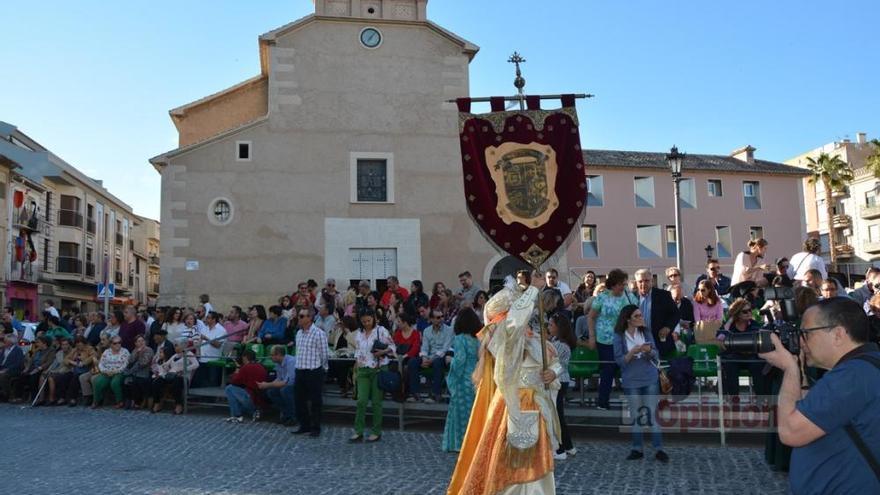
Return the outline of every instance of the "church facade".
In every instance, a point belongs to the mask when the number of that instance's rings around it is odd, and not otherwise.
[[[377,288],[388,275],[397,275],[405,285],[412,280],[443,281],[454,287],[457,273],[469,269],[478,284],[485,285],[502,256],[485,241],[467,214],[463,197],[456,106],[446,100],[468,95],[468,67],[479,48],[426,19],[427,0],[316,0],[314,14],[259,36],[261,75],[169,112],[180,134],[179,147],[149,160],[162,176],[161,225],[161,304],[194,304],[199,294],[209,293],[215,306],[273,303],[278,296],[292,291],[300,279],[334,277],[343,288],[352,280],[367,279]]]

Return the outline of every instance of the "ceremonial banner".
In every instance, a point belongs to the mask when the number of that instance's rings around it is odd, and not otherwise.
[[[541,110],[539,97],[526,97],[528,110],[504,111],[504,98],[491,98],[492,112],[487,114],[470,114],[471,101],[467,98],[457,99],[465,195],[469,213],[487,239],[500,249],[534,266],[538,266],[565,244],[573,228],[579,225],[586,199],[586,182],[582,151],[580,145],[574,95],[562,95],[562,108],[554,110]]]

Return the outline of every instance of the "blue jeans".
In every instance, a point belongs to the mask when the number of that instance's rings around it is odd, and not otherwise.
[[[282,420],[292,419],[296,419],[294,408],[294,385],[286,385],[283,387],[266,389],[266,395],[273,405],[278,408],[280,412],[280,416]]]
[[[661,431],[657,416],[657,406],[659,398],[659,383],[647,386],[632,388],[623,387],[628,400],[628,405],[632,423],[632,450],[642,451],[643,445],[642,427],[649,426],[652,433],[652,443],[655,450],[662,450],[662,440]]]
[[[225,392],[228,402],[231,416],[240,417],[246,414],[251,414],[255,411],[255,407],[246,389],[235,385],[226,385]]]
[[[420,379],[421,365],[424,360],[431,360],[432,375],[431,377],[432,393],[435,399],[441,395],[443,382],[443,375],[446,364],[445,361],[445,356],[437,357],[423,357],[410,358],[407,364],[409,383],[409,393],[415,395],[420,393]]]
[[[598,356],[600,361],[604,361],[600,365],[600,378],[597,403],[599,406],[608,407],[615,374],[618,368],[614,358],[613,345],[608,345],[597,343]]]

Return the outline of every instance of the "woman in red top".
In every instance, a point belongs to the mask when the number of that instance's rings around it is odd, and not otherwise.
[[[446,292],[446,285],[442,282],[435,282],[433,286],[432,293],[429,303],[431,309],[436,308],[440,301],[440,292]]]
[[[413,327],[415,324],[415,317],[406,313],[399,313],[397,320],[397,329],[393,335],[393,340],[396,346],[398,356],[403,357],[405,362],[409,358],[413,358],[419,355],[421,340],[421,334]]]

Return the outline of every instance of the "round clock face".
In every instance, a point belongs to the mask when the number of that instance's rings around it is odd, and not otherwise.
[[[382,35],[376,28],[369,27],[362,30],[360,34],[360,40],[363,45],[368,48],[377,48],[381,44],[382,40]]]

